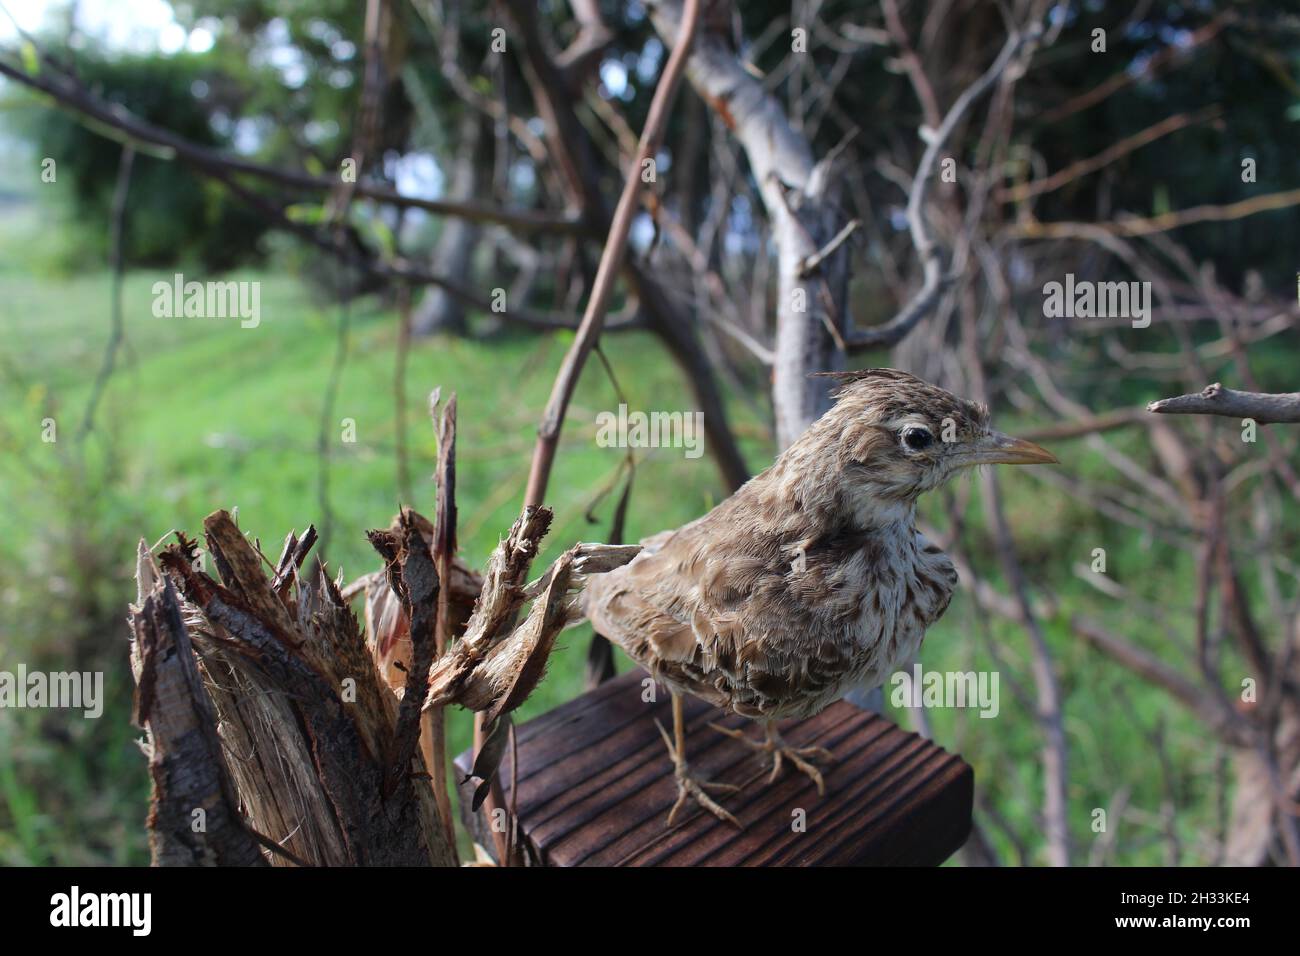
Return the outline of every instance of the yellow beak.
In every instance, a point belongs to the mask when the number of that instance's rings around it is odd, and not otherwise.
[[[972,465],[993,464],[1056,464],[1060,461],[1051,452],[1032,442],[1012,437],[996,431],[992,431],[979,441],[963,463]]]

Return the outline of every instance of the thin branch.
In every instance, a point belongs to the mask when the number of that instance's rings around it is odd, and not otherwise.
[[[1169,117],[1113,144],[1094,156],[1079,160],[1048,176],[1011,187],[1000,188],[994,191],[993,198],[1000,202],[1015,202],[1057,190],[1075,179],[1097,171],[1131,152],[1174,132],[1222,116],[1222,107],[1216,105],[1194,113],[1180,113]]]
[[[1220,205],[1207,204],[1169,212],[1151,217],[1126,216],[1116,222],[1094,223],[1064,222],[1042,222],[1030,219],[1007,229],[1006,235],[1026,239],[1056,239],[1075,238],[1092,233],[1102,233],[1112,236],[1131,237],[1148,236],[1199,223],[1232,221],[1263,213],[1300,205],[1300,188],[1252,197],[1232,203]]]
[[[1106,629],[1099,622],[1077,616],[1070,619],[1071,629],[1090,644],[1149,683],[1161,687],[1196,715],[1226,742],[1234,746],[1248,746],[1254,736],[1253,729],[1247,720],[1229,709],[1218,706],[1219,701],[1202,686],[1192,681],[1150,653]]]
[[[347,265],[373,277],[417,285],[433,285],[446,291],[449,295],[482,312],[493,312],[492,304],[486,299],[452,280],[414,265],[401,257],[389,262],[379,262],[362,255],[350,246],[341,243],[334,237],[292,219],[276,204],[237,181],[228,171],[214,168],[200,170],[225,185],[229,190],[280,228],[296,235]],[[576,329],[576,323],[564,314],[546,314],[511,308],[505,315],[514,321],[540,329]],[[609,331],[621,331],[635,327],[635,321],[609,325]]]
[[[1154,401],[1148,404],[1147,411],[1159,414],[1180,414],[1211,415],[1242,419],[1249,418],[1260,424],[1287,423],[1300,423],[1300,392],[1272,394],[1236,391],[1215,382],[1198,393]]]
[[[117,354],[125,338],[122,301],[124,262],[124,240],[126,204],[135,154],[135,150],[129,145],[124,145],[120,154],[118,173],[112,201],[110,236],[110,264],[112,271],[112,289],[110,297],[110,336],[106,346],[102,365],[94,381],[78,435],[82,440],[93,430],[95,414],[107,384],[115,369]]]
[[[800,269],[800,277],[807,278],[816,272],[822,262],[832,255],[861,225],[861,220],[854,219],[849,222],[824,246],[815,253],[805,258]]]
[[[1016,432],[1020,437],[1035,442],[1075,438],[1113,430],[1138,423],[1142,415],[1137,409],[1120,409],[1113,411]]]
[[[943,148],[971,106],[1000,80],[1022,49],[1035,43],[1042,35],[1042,26],[1036,25],[1025,31],[1012,31],[995,61],[976,82],[963,91],[949,110],[938,129],[928,134],[928,142],[913,179],[906,213],[913,245],[923,264],[923,285],[899,313],[883,325],[854,332],[847,339],[850,350],[892,347],[904,338],[934,306],[951,279],[943,274],[942,255],[925,222],[925,206],[934,172]]]
[[[548,145],[557,165],[561,169],[571,201],[605,232],[614,217],[600,185],[605,175],[605,167],[597,162],[592,139],[575,111],[575,97],[568,93],[563,74],[547,55],[548,39],[542,35],[534,9],[526,3],[508,9],[523,39],[521,65],[527,77],[538,115],[544,120]],[[664,280],[630,258],[623,267],[630,293],[640,300],[646,325],[663,343],[680,369],[704,415],[706,442],[728,489],[736,489],[750,477],[745,460],[728,422],[726,406],[716,380],[715,370],[696,335],[692,319],[674,306]],[[601,331],[612,331],[607,320]]]
[[[654,94],[635,158],[629,169],[579,330],[558,374],[540,425],[525,498],[525,506],[540,506],[544,498],[563,420],[582,369],[599,338],[615,279],[622,264],[632,220],[638,208],[642,182],[642,164],[656,154],[666,124],[671,103],[682,76],[699,21],[700,0],[687,0],[679,42],[674,47]]]
[[[1186,42],[1170,46],[1151,57],[1138,70],[1130,63],[1090,90],[1042,114],[1037,120],[1042,124],[1052,124],[1104,100],[1119,91],[1135,83],[1147,82],[1168,66],[1187,60],[1193,50],[1217,36],[1224,27],[1236,19],[1235,11],[1225,10],[1208,23],[1187,36]]]

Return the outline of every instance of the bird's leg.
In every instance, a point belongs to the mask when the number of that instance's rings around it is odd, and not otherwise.
[[[688,798],[692,798],[702,807],[717,817],[742,829],[744,828],[734,816],[709,796],[708,789],[735,791],[740,789],[733,785],[700,780],[691,774],[685,755],[685,722],[681,696],[674,692],[672,696],[672,706],[674,729],[672,738],[657,719],[656,724],[673,760],[678,796],[668,816],[667,825],[671,827],[677,814]]]
[[[830,750],[820,747],[794,747],[788,744],[778,731],[774,720],[767,720],[765,724],[765,738],[761,740],[750,739],[742,730],[735,730],[711,723],[711,727],[719,732],[738,740],[756,750],[772,755],[772,771],[768,780],[769,785],[777,779],[783,766],[783,759],[787,758],[814,782],[820,795],[825,795],[825,784],[821,773],[813,761],[828,763],[834,760]]]

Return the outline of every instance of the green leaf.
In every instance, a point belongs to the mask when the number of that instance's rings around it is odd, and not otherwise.
[[[284,211],[287,218],[294,222],[317,225],[324,221],[325,209],[321,203],[300,203],[287,206]]]
[[[395,234],[389,225],[377,216],[368,219],[364,224],[373,239],[380,247],[385,258],[390,258],[395,256],[397,252],[397,242]]]
[[[1164,184],[1159,184],[1154,191],[1153,196],[1153,215],[1158,216],[1168,213],[1171,209],[1168,187]]]
[[[24,70],[31,75],[38,75],[40,71],[40,64],[38,52],[34,44],[29,40],[24,40],[21,47],[21,57]]]

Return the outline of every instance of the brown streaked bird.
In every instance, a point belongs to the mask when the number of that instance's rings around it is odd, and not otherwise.
[[[1041,447],[991,429],[986,408],[896,369],[877,369],[831,375],[839,380],[835,404],[765,470],[699,520],[642,541],[644,550],[626,566],[589,577],[580,604],[596,630],[617,644],[673,693],[674,736],[661,729],[673,760],[679,794],[668,823],[690,797],[718,817],[740,825],[707,791],[735,788],[696,779],[686,760],[681,694],[689,693],[725,710],[766,722],[765,738],[758,740],[717,727],[772,757],[772,781],[787,758],[825,791],[818,764],[831,758],[822,748],[791,748],[776,731],[775,719],[812,716],[854,687],[875,687],[916,655],[926,631],[946,610],[958,579],[954,565],[914,527],[917,499],[971,465],[1053,463],[1058,459]]]

